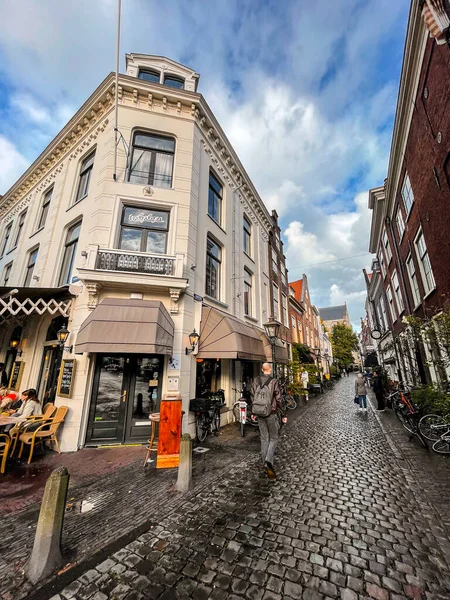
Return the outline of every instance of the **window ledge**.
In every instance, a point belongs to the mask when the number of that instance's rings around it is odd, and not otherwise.
[[[29,238],[30,239],[39,233],[44,230],[45,226],[45,225],[43,226],[35,231],[35,232],[30,235]]]
[[[227,233],[219,223],[208,213],[208,218],[221,230],[224,234],[228,234]]]
[[[229,305],[208,295],[205,294],[204,298],[207,300],[212,302],[224,308],[229,308]]]
[[[7,254],[3,255],[6,256],[12,253],[13,252],[17,249],[17,245],[15,246],[5,253]]]
[[[422,301],[421,301],[415,305],[413,309],[413,312],[417,311],[422,304]]]
[[[258,323],[258,319],[252,316],[248,315],[244,315],[244,317],[245,319],[255,323]]]
[[[408,222],[409,219],[413,209],[415,202],[415,200],[414,200],[407,214],[406,218],[406,222]]]
[[[89,196],[85,196],[76,202],[72,204],[66,209],[66,213],[68,212],[72,209],[81,204],[82,201],[88,197]]]
[[[150,184],[145,184],[136,182],[132,182],[127,179],[128,180],[121,182],[123,183],[132,185],[136,186],[140,186],[143,188],[151,187],[160,190],[164,190],[175,191],[175,187],[172,185],[169,187],[163,187],[155,185],[154,183]]]
[[[243,251],[243,253],[254,265],[255,263],[255,261],[247,252]]]
[[[432,294],[436,291],[436,286],[428,292],[423,298],[423,300],[425,300]]]

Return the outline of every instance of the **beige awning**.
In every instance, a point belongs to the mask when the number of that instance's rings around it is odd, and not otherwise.
[[[77,336],[75,351],[77,354],[85,352],[93,353],[150,354],[158,354],[171,355],[173,350],[173,344],[174,324],[167,310],[160,301],[117,298],[105,298],[93,311],[82,324]]]
[[[287,343],[283,343],[281,340],[277,339],[275,349],[275,362],[278,364],[289,364],[289,359]],[[270,343],[266,335],[262,332],[260,333],[264,343],[265,361],[271,363],[273,362],[272,352],[272,348]]]
[[[206,359],[210,358],[235,359],[265,362],[266,358],[263,341],[260,336],[263,332],[252,326],[243,322],[236,318],[215,308],[204,306],[202,312],[201,328],[199,341],[198,358]]]

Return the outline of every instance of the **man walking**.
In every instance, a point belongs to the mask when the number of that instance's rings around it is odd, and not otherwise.
[[[373,381],[372,385],[378,404],[377,411],[381,412],[385,412],[384,391],[383,383],[379,371],[375,371],[373,377]]]
[[[261,454],[263,462],[268,478],[273,480],[277,478],[273,467],[273,463],[275,451],[278,441],[280,426],[277,411],[283,411],[280,387],[277,379],[272,377],[272,366],[268,363],[264,363],[262,367],[262,376],[256,378],[253,383],[251,389],[252,413],[258,417],[258,421],[261,440]],[[287,419],[282,412],[282,422],[287,424]]]

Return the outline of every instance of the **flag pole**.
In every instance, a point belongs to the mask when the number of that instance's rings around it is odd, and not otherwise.
[[[118,0],[117,34],[116,45],[116,60],[115,83],[115,113],[114,136],[114,159],[113,180],[117,182],[117,157],[118,135],[118,78],[119,72],[120,50],[120,35],[121,13],[121,0]]]

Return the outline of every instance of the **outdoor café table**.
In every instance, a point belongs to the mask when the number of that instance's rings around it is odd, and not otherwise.
[[[22,416],[18,417],[8,416],[0,416],[0,431],[4,427],[8,425],[13,425],[26,421],[26,417],[22,417]]]

